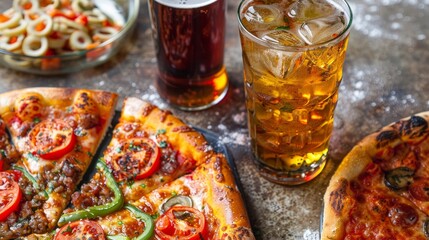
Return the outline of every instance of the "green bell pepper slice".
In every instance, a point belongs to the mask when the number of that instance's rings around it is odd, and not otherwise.
[[[50,197],[46,191],[46,190],[41,189],[40,185],[37,182],[37,181],[32,174],[28,172],[28,170],[24,167],[19,166],[15,165],[14,164],[11,168],[14,170],[20,171],[32,184],[35,189],[39,190],[42,195],[43,193],[43,195],[46,199]]]
[[[98,170],[102,171],[106,178],[106,185],[113,191],[114,195],[114,199],[109,203],[103,205],[95,206],[90,207],[86,209],[74,211],[74,212],[63,214],[60,218],[58,222],[58,226],[62,226],[70,222],[71,222],[83,219],[92,219],[110,214],[122,208],[124,204],[124,197],[122,192],[115,180],[114,176],[111,174],[110,170],[107,166],[102,159],[99,159],[96,166]]]
[[[139,220],[143,221],[145,225],[145,229],[142,234],[132,239],[133,240],[148,240],[152,238],[154,234],[154,230],[155,226],[154,222],[151,216],[141,211],[141,210],[134,206],[130,204],[125,204],[124,208],[131,212],[134,216],[136,218]],[[112,240],[130,240],[130,238],[125,236],[117,235],[115,236],[107,236],[107,239]]]

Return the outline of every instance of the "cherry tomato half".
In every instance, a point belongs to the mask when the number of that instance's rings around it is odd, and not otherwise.
[[[55,160],[60,158],[69,152],[72,151],[76,143],[76,137],[73,128],[65,122],[61,120],[44,120],[36,125],[29,134],[30,144],[32,147],[33,153],[40,156],[42,158],[48,160]]]
[[[169,210],[159,217],[156,223],[155,231],[158,237],[163,240],[177,239],[188,240],[200,240],[202,236],[204,240],[207,232],[207,226],[205,218],[202,212],[194,208],[186,206],[181,206],[177,205],[170,208]]]
[[[110,157],[106,158],[106,162],[111,168],[116,179],[120,181],[127,179],[137,179],[137,180],[146,178],[152,175],[160,166],[161,159],[160,158],[160,152],[159,148],[154,141],[148,138],[132,138],[130,139],[126,139],[120,142],[118,146],[111,151]]]
[[[10,214],[18,209],[20,201],[22,197],[22,192],[18,184],[16,179],[16,175],[10,172],[0,172],[0,221],[5,221]]]
[[[63,226],[56,234],[53,240],[68,240],[83,239],[102,240],[106,239],[105,234],[101,226],[97,222],[88,220],[81,220],[79,221],[75,221]]]

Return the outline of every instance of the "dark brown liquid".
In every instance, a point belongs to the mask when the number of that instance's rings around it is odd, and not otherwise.
[[[224,95],[228,85],[225,70],[223,64],[225,35],[225,14],[226,8],[224,0],[218,0],[206,6],[190,9],[182,9],[165,6],[155,1],[150,0],[150,4],[153,29],[159,73],[158,77],[157,86],[159,94],[172,104],[180,106],[186,109],[196,109],[211,105]]]

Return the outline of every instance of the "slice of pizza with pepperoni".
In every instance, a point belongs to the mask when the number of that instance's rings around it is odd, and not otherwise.
[[[114,113],[117,97],[115,93],[92,90],[56,88],[30,88],[0,94],[0,115],[11,137],[12,144],[20,156],[19,160],[9,162],[8,169],[16,174],[2,177],[2,185],[19,186],[20,191],[10,192],[5,199],[20,199],[15,201],[18,206],[1,214],[5,219],[0,222],[0,236],[6,239],[19,237],[33,233],[44,233],[53,229],[57,224],[58,219],[69,202],[72,194],[83,177],[107,130]]]
[[[429,112],[423,112],[393,123],[366,137],[352,149],[342,162],[331,179],[324,197],[322,239],[429,239],[429,233],[429,118]]]

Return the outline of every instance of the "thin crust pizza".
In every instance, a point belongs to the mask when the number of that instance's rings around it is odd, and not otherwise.
[[[429,239],[429,132],[428,128],[429,112],[424,112],[391,124],[368,136],[355,146],[342,162],[331,179],[324,197],[324,206],[321,239]]]
[[[115,93],[93,90],[53,88],[32,88],[0,94],[0,116],[11,137],[11,142],[19,155],[19,160],[14,154],[13,161],[8,161],[7,168],[4,169],[7,174],[3,174],[1,180],[2,187],[11,187],[12,191],[8,195],[3,192],[1,196],[1,214],[4,218],[0,223],[0,237],[6,239],[19,237],[34,233],[44,233],[55,228],[58,220],[91,162],[94,155],[105,134],[114,113],[117,97]],[[9,155],[7,146],[3,151]],[[5,202],[9,206],[3,206]]]

